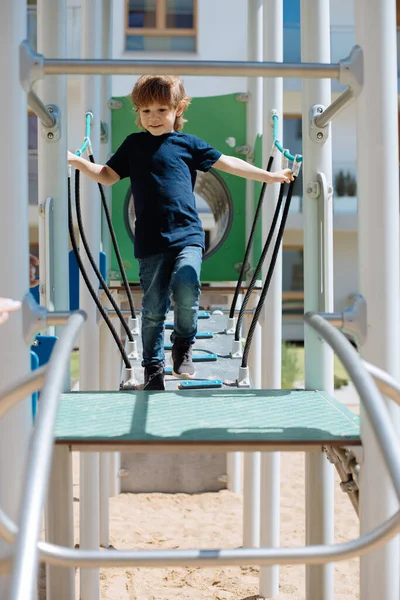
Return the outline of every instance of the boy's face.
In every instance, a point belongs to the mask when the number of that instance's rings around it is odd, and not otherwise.
[[[174,131],[174,126],[176,117],[181,115],[182,111],[179,107],[175,108],[170,107],[170,106],[157,103],[152,103],[152,104],[139,108],[139,113],[142,126],[153,135],[158,136],[166,133],[170,133]]]

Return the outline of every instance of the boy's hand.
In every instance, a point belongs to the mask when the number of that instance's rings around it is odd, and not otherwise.
[[[4,323],[9,317],[9,314],[17,310],[21,307],[21,302],[12,300],[12,299],[1,297],[0,300],[0,325]]]
[[[268,183],[289,183],[294,180],[294,177],[291,169],[288,168],[283,170],[269,173],[269,179]]]
[[[75,154],[69,151],[67,153],[67,160],[68,164],[72,164],[76,156]]]

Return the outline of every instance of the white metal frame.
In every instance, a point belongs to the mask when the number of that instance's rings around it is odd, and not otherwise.
[[[359,253],[360,290],[368,303],[369,337],[362,356],[399,379],[399,194],[397,172],[398,138],[396,42],[395,31],[396,14],[394,0],[356,0],[356,37],[364,53],[364,88],[357,101],[358,141]],[[24,296],[28,283],[27,172],[20,164],[20,147],[26,147],[26,97],[19,78],[18,47],[26,32],[26,2],[15,0],[3,8],[0,42],[2,60],[0,68],[8,93],[2,95],[4,119],[0,144],[3,169],[3,193],[7,207],[0,221],[0,269],[3,294],[20,300]],[[321,145],[309,134],[309,111],[313,105],[330,105],[330,80],[316,78],[340,73],[337,66],[322,65],[318,72],[313,65],[304,65],[304,74],[314,74],[303,82],[303,138],[305,196],[305,305],[307,310],[332,311],[332,267],[329,228],[326,260],[322,266],[318,260],[318,234],[321,224],[317,198],[322,189],[329,196],[331,184],[331,147],[328,124],[323,131],[326,136]],[[0,505],[15,517],[31,426],[30,403],[28,398],[0,423],[0,465]],[[362,434],[364,442],[364,460],[361,481],[361,528],[364,532],[394,512],[397,505],[366,417],[362,414]],[[332,470],[323,455],[307,457],[307,539],[308,543],[329,542],[333,536]],[[397,600],[399,596],[398,560],[399,556],[398,540],[394,539],[382,548],[361,559],[361,600]],[[61,76],[54,85],[43,81],[41,95],[47,103],[53,99],[63,111],[65,79],[60,74],[74,71],[57,58],[63,47],[61,16],[66,0],[42,0],[42,12],[50,16],[50,3],[54,10],[53,33],[43,14],[43,46],[53,59],[44,62],[44,72]],[[329,63],[329,4],[322,0],[302,0],[302,60]],[[81,463],[82,522],[81,547],[97,549],[99,542],[99,460],[97,454],[87,453]],[[17,313],[0,330],[2,382],[6,384],[29,371],[29,352],[21,334],[21,315]],[[82,345],[82,389],[99,390],[99,355],[99,332],[96,310],[81,281],[81,307],[89,314]],[[332,354],[314,332],[306,331],[306,385],[333,391]],[[65,206],[61,200],[57,205],[55,223],[57,244],[54,249],[57,260],[55,280],[55,303],[62,307],[68,291],[64,268],[67,263]],[[261,63],[250,67],[251,75],[275,78],[264,82],[265,101],[279,111],[281,101],[278,77],[293,76],[299,71],[292,66]],[[85,0],[84,54],[87,58],[100,56],[101,8],[96,0]],[[331,600],[333,596],[333,566],[307,567],[307,600]],[[84,180],[82,188],[87,200],[83,215],[91,248],[100,248],[100,216],[94,185]],[[280,3],[265,0],[264,24],[268,28],[275,14],[276,26],[269,36],[264,30],[265,46],[263,54],[265,60],[277,61],[281,31]],[[277,287],[270,291],[274,343],[269,347],[263,342],[264,361],[272,349],[275,357],[272,387],[279,385],[277,369],[280,346]],[[99,80],[93,76],[85,76],[83,111],[91,110],[97,119],[101,113]],[[99,593],[98,569],[87,569],[81,575],[81,596],[83,600],[97,600]],[[59,179],[50,177],[48,167],[44,184],[44,172],[40,173],[40,191],[48,197],[63,197],[64,191],[58,191]],[[244,74],[246,65],[219,63],[212,74]],[[62,143],[53,145],[51,172],[63,173]],[[269,489],[276,490],[277,463],[261,470],[268,473]],[[185,74],[189,65],[178,63],[152,68]],[[140,61],[133,66],[120,60],[115,72],[143,71]],[[271,568],[271,579],[265,581],[265,589],[276,589],[275,566]],[[99,127],[94,127],[92,142],[99,155]],[[210,71],[210,65],[198,63],[197,75]],[[399,423],[399,408],[390,406],[393,421]],[[66,600],[72,600],[72,589],[66,577]],[[320,267],[326,268],[323,273],[324,291],[321,295]],[[0,596],[8,582],[3,576],[0,580]],[[40,157],[48,151],[48,144],[41,144]],[[68,539],[68,526],[60,538]],[[0,545],[0,556],[4,554],[4,544]],[[269,336],[265,326],[263,340]],[[264,125],[264,139],[268,130]],[[277,268],[276,283],[280,276]]]

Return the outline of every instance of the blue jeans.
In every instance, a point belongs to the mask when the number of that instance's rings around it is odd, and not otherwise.
[[[144,293],[142,303],[142,333],[143,355],[142,366],[159,365],[164,365],[164,322],[171,305],[170,295],[172,294],[174,305],[174,329],[171,337],[172,341],[181,341],[188,344],[193,343],[197,332],[197,320],[200,290],[200,274],[203,250],[197,246],[188,246],[180,250],[171,250],[139,259],[139,273],[141,287]]]

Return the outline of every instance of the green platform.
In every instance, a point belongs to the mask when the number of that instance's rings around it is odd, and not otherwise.
[[[82,392],[63,394],[58,414],[56,429],[56,443],[68,445],[73,449],[90,451],[99,450],[108,451],[117,450],[141,452],[160,451],[195,451],[270,450],[319,450],[324,445],[360,445],[359,418],[325,392],[297,390],[234,390],[145,392]]]

